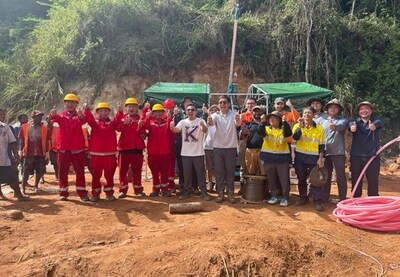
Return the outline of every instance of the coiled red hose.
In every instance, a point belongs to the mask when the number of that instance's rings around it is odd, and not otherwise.
[[[366,170],[375,157],[386,148],[390,145],[396,142],[400,142],[400,136],[385,144],[382,148],[380,148],[377,152],[368,162],[361,173],[355,185],[350,199],[344,200],[337,204],[337,206],[332,213],[336,217],[346,223],[359,228],[378,231],[391,232],[400,231],[400,197],[390,196],[378,196],[354,198],[354,194],[363,177]]]

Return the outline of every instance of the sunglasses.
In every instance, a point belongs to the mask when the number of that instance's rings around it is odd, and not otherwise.
[[[194,109],[188,109],[185,111],[190,112],[192,112],[196,110]]]
[[[219,101],[218,104],[227,104],[229,102],[225,101]]]

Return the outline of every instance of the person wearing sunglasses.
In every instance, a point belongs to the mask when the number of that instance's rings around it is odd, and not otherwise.
[[[203,119],[197,117],[197,107],[193,102],[187,105],[185,110],[187,118],[180,121],[176,126],[173,120],[170,124],[170,129],[175,133],[182,132],[182,145],[181,154],[183,167],[184,181],[184,185],[182,193],[179,197],[180,200],[188,199],[192,193],[192,185],[196,178],[197,183],[199,186],[201,198],[206,201],[212,200],[208,194],[206,189],[205,168],[204,158],[205,154],[203,144],[204,146],[205,135],[208,130],[206,123]]]
[[[214,147],[214,165],[216,181],[216,187],[218,194],[216,201],[217,203],[221,203],[224,199],[224,190],[226,189],[229,202],[233,204],[236,202],[234,195],[234,187],[235,171],[238,142],[237,133],[237,128],[241,126],[241,119],[239,113],[230,109],[230,100],[227,95],[223,95],[218,98],[218,105],[219,111],[208,117],[207,122],[209,126],[215,126],[215,132],[213,145]]]

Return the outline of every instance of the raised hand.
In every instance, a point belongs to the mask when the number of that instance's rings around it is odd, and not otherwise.
[[[117,105],[116,109],[118,113],[119,112],[123,112],[123,109],[121,105]]]
[[[285,104],[290,108],[291,108],[292,110],[293,106],[291,102],[290,99],[288,99]]]
[[[173,110],[173,114],[175,115],[179,114],[179,109],[178,105],[175,105],[174,109]]]
[[[131,123],[132,119],[128,116],[126,118],[125,117],[123,121],[124,125],[127,125]]]
[[[51,109],[50,113],[51,117],[55,117],[57,114],[57,112],[55,107],[54,105],[53,109]]]
[[[170,123],[170,129],[173,130],[171,129],[175,128],[175,123],[176,122],[172,121]]]
[[[301,116],[298,120],[299,126],[301,128],[305,127],[304,126],[304,120]]]
[[[237,111],[235,116],[235,120],[237,121],[241,120],[242,116],[239,111]]]
[[[371,131],[375,131],[376,129],[376,127],[374,123],[370,120],[369,121],[369,128]]]
[[[79,107],[78,106],[77,111],[78,117],[81,118],[84,116],[83,111],[83,109]]]
[[[357,131],[357,125],[355,121],[354,121],[350,123],[350,131],[354,133],[355,132]]]
[[[205,103],[203,103],[202,110],[203,113],[208,113],[208,110]]]
[[[332,118],[331,118],[329,122],[329,126],[330,130],[334,131],[336,128],[336,127]]]
[[[266,118],[267,118],[265,114],[262,114],[260,117],[261,122],[266,122],[267,121]]]
[[[144,106],[147,108],[150,108],[150,105],[149,101],[147,101]]]
[[[214,122],[211,116],[210,115],[207,119],[207,123],[209,126],[213,126],[214,124]]]

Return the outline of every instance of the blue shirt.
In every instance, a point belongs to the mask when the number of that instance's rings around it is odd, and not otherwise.
[[[379,135],[383,124],[382,120],[375,116],[372,116],[370,120],[374,123],[376,127],[376,131],[371,131],[369,128],[369,123],[364,121],[359,117],[355,120],[351,120],[349,123],[349,127],[355,121],[357,125],[357,130],[353,133],[353,137],[350,155],[353,156],[358,156],[369,157],[374,156],[380,147]]]

